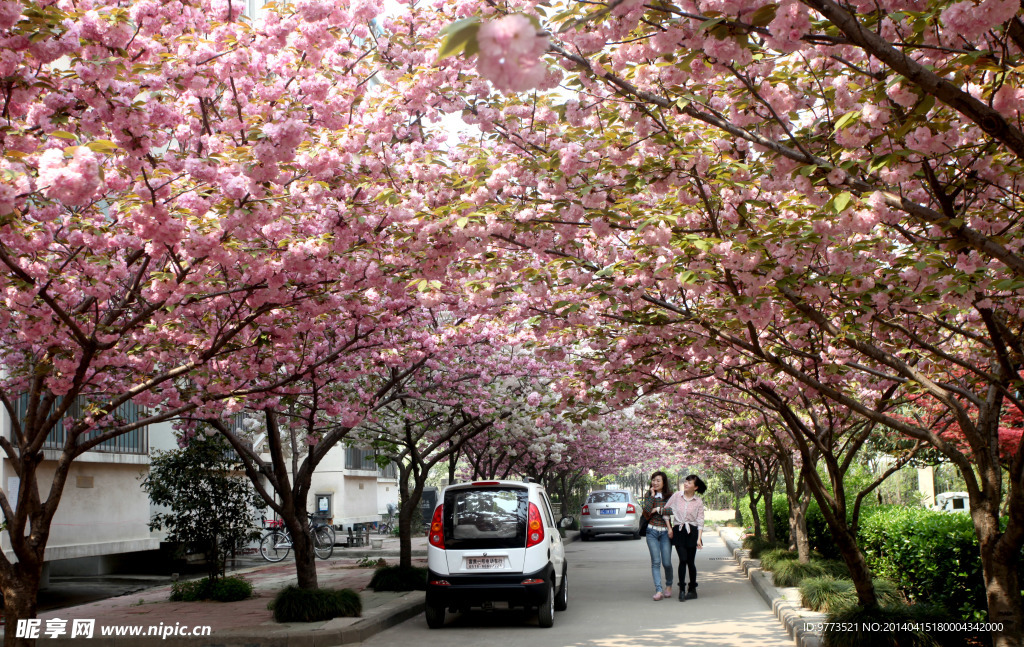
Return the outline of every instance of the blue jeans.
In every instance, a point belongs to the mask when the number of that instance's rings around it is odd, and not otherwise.
[[[664,568],[665,578],[665,587],[672,587],[673,577],[671,543],[668,535],[667,528],[657,528],[650,525],[647,530],[646,538],[651,558],[652,574],[656,592],[663,592],[660,569]]]

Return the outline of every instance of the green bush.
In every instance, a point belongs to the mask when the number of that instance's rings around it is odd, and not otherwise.
[[[797,559],[798,555],[795,551],[791,551],[783,548],[774,548],[761,553],[761,569],[768,571],[773,571],[775,567],[780,561]]]
[[[894,507],[878,512],[865,520],[860,529],[860,543],[873,574],[893,580],[914,601],[925,601],[943,608],[956,618],[984,621],[987,607],[978,543],[972,521],[968,515],[938,512],[920,508]]]
[[[207,600],[229,602],[247,599],[253,595],[253,585],[242,577],[230,576],[219,578],[213,581],[208,578],[203,578],[198,580],[175,582],[172,586],[170,601],[182,601],[189,602]]]
[[[941,623],[949,618],[933,608],[922,605],[898,605],[870,610],[857,606],[843,609],[828,615],[822,642],[825,647],[951,647],[965,644],[963,635],[950,632],[931,634],[921,631],[882,632],[872,626],[876,623],[881,626],[911,627],[925,623]]]
[[[275,621],[280,623],[295,622],[311,622],[327,620],[337,617],[357,617],[361,615],[362,603],[359,594],[351,589],[334,590],[330,589],[302,589],[295,586],[290,586],[280,591],[268,606],[273,612]]]
[[[852,581],[848,579],[839,579],[826,575],[821,577],[806,578],[799,585],[802,605],[812,610],[828,613],[834,613],[857,605],[857,594]],[[880,604],[887,606],[903,604],[902,596],[895,585],[891,582],[877,577],[873,582]]]
[[[227,602],[243,600],[252,597],[253,591],[253,587],[252,583],[242,578],[233,576],[218,579],[211,587],[210,598],[216,601]]]
[[[824,574],[824,569],[817,563],[813,561],[806,564],[801,563],[795,559],[781,560],[776,563],[773,572],[773,583],[779,587],[791,587],[798,586],[804,579],[822,577]]]
[[[427,568],[416,567],[386,566],[376,569],[368,586],[376,591],[401,591],[426,590],[427,578]]]

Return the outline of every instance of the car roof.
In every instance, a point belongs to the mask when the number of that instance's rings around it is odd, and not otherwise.
[[[518,481],[508,480],[479,480],[481,481],[464,482],[452,484],[444,489],[465,489],[477,487],[514,487],[526,489],[532,487],[540,488],[542,484],[531,482]]]

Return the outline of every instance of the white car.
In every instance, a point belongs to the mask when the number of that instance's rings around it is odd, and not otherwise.
[[[481,481],[451,485],[444,490],[440,503],[434,510],[428,537],[428,581],[426,595],[426,621],[431,628],[443,627],[447,610],[464,611],[473,608],[537,608],[540,627],[552,627],[554,620],[554,611],[566,609],[568,600],[568,581],[564,545],[556,526],[546,491],[540,484],[514,481]]]

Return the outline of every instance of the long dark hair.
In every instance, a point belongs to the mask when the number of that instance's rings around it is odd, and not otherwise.
[[[686,477],[683,481],[693,481],[696,486],[696,492],[701,495],[705,493],[707,489],[707,487],[703,480],[699,476],[692,474]]]
[[[663,481],[662,497],[667,500],[671,496],[672,492],[670,481],[666,473],[660,470],[653,473],[650,478],[649,485],[650,490],[650,483],[656,476],[661,476]]]

